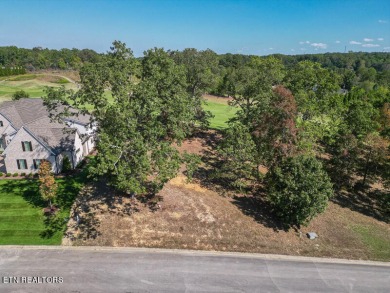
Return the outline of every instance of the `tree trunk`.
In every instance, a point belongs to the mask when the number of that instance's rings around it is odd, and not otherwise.
[[[372,152],[372,150],[370,150],[370,151],[367,158],[366,163],[364,174],[363,182],[362,185],[365,186],[368,173],[369,166],[371,154]]]

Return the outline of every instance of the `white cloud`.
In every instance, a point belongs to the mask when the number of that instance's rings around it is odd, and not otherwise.
[[[388,21],[386,20],[381,20],[381,19],[377,21],[382,24],[388,23]]]
[[[299,44],[301,44],[301,45],[305,43],[302,41],[300,41]]]
[[[316,49],[320,48],[318,49],[325,49],[327,48],[327,44],[321,43],[311,43],[310,45],[316,48]]]
[[[366,42],[371,42],[374,40],[370,38],[364,38],[363,40]]]
[[[363,44],[362,47],[372,48],[373,47],[377,47],[381,46],[377,44],[372,44],[368,43],[370,44]]]
[[[334,42],[338,44],[340,43],[342,43],[338,40]]]
[[[383,41],[385,39],[383,38],[377,38],[378,41]]]
[[[384,47],[385,50],[389,50],[390,48],[390,47]]]
[[[296,51],[294,50],[296,49],[291,49],[292,52]]]
[[[355,41],[350,41],[349,44],[355,45],[359,45],[362,43]]]
[[[305,51],[307,49],[305,48],[300,48],[300,50]]]

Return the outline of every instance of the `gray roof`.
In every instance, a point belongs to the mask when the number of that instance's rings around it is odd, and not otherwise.
[[[36,120],[45,117],[49,117],[49,113],[43,103],[43,100],[38,98],[24,98],[14,101],[6,101],[0,104],[0,113],[4,114],[11,120],[13,125],[18,128]],[[68,117],[70,121],[71,120],[77,122],[84,125],[89,123],[90,119],[90,115],[84,114],[79,114],[81,115]],[[72,113],[77,113],[77,110],[73,110]]]
[[[69,127],[65,124],[55,122],[50,120],[49,113],[43,103],[43,99],[28,99],[27,98],[14,101],[7,101],[0,104],[0,113],[10,120],[13,126],[19,129],[23,127],[28,130],[37,138],[53,150],[53,152],[58,153],[65,150],[71,150],[74,145],[75,134],[77,130]],[[90,115],[80,115],[78,116],[72,116],[69,120],[85,125],[89,123],[90,119]]]
[[[24,127],[28,130],[34,134],[40,141],[48,146],[52,149],[54,153],[60,153],[63,151],[69,151],[73,150],[75,137],[76,129],[69,129],[65,130],[63,127],[59,128],[46,128]]]

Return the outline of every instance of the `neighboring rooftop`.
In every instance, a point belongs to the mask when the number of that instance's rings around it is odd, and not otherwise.
[[[58,153],[65,150],[70,150],[74,144],[75,134],[77,130],[59,122],[51,121],[50,114],[44,105],[42,99],[31,99],[25,98],[15,101],[7,101],[0,104],[0,113],[4,115],[12,124],[16,129],[24,128],[39,140],[53,150],[53,152]],[[89,123],[90,117],[89,115],[80,115],[78,116],[73,116],[68,120],[85,125]]]
[[[43,103],[43,100],[38,98],[25,98],[14,101],[6,101],[0,104],[0,113],[4,114],[7,118],[11,120],[14,127],[19,128],[23,126],[27,126],[31,123],[37,120],[44,118],[48,118],[50,115],[46,107]],[[90,116],[86,114],[81,114],[78,116],[73,116],[67,119],[84,125],[89,123]]]

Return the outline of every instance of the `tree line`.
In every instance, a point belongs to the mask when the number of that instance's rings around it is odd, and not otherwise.
[[[35,47],[31,49],[19,48],[15,46],[8,46],[4,47],[0,47],[0,67],[22,67],[29,71],[44,69],[71,69],[78,70],[84,63],[93,62],[98,62],[101,55],[90,49],[66,49],[66,48],[58,50],[50,49],[39,47]]]

